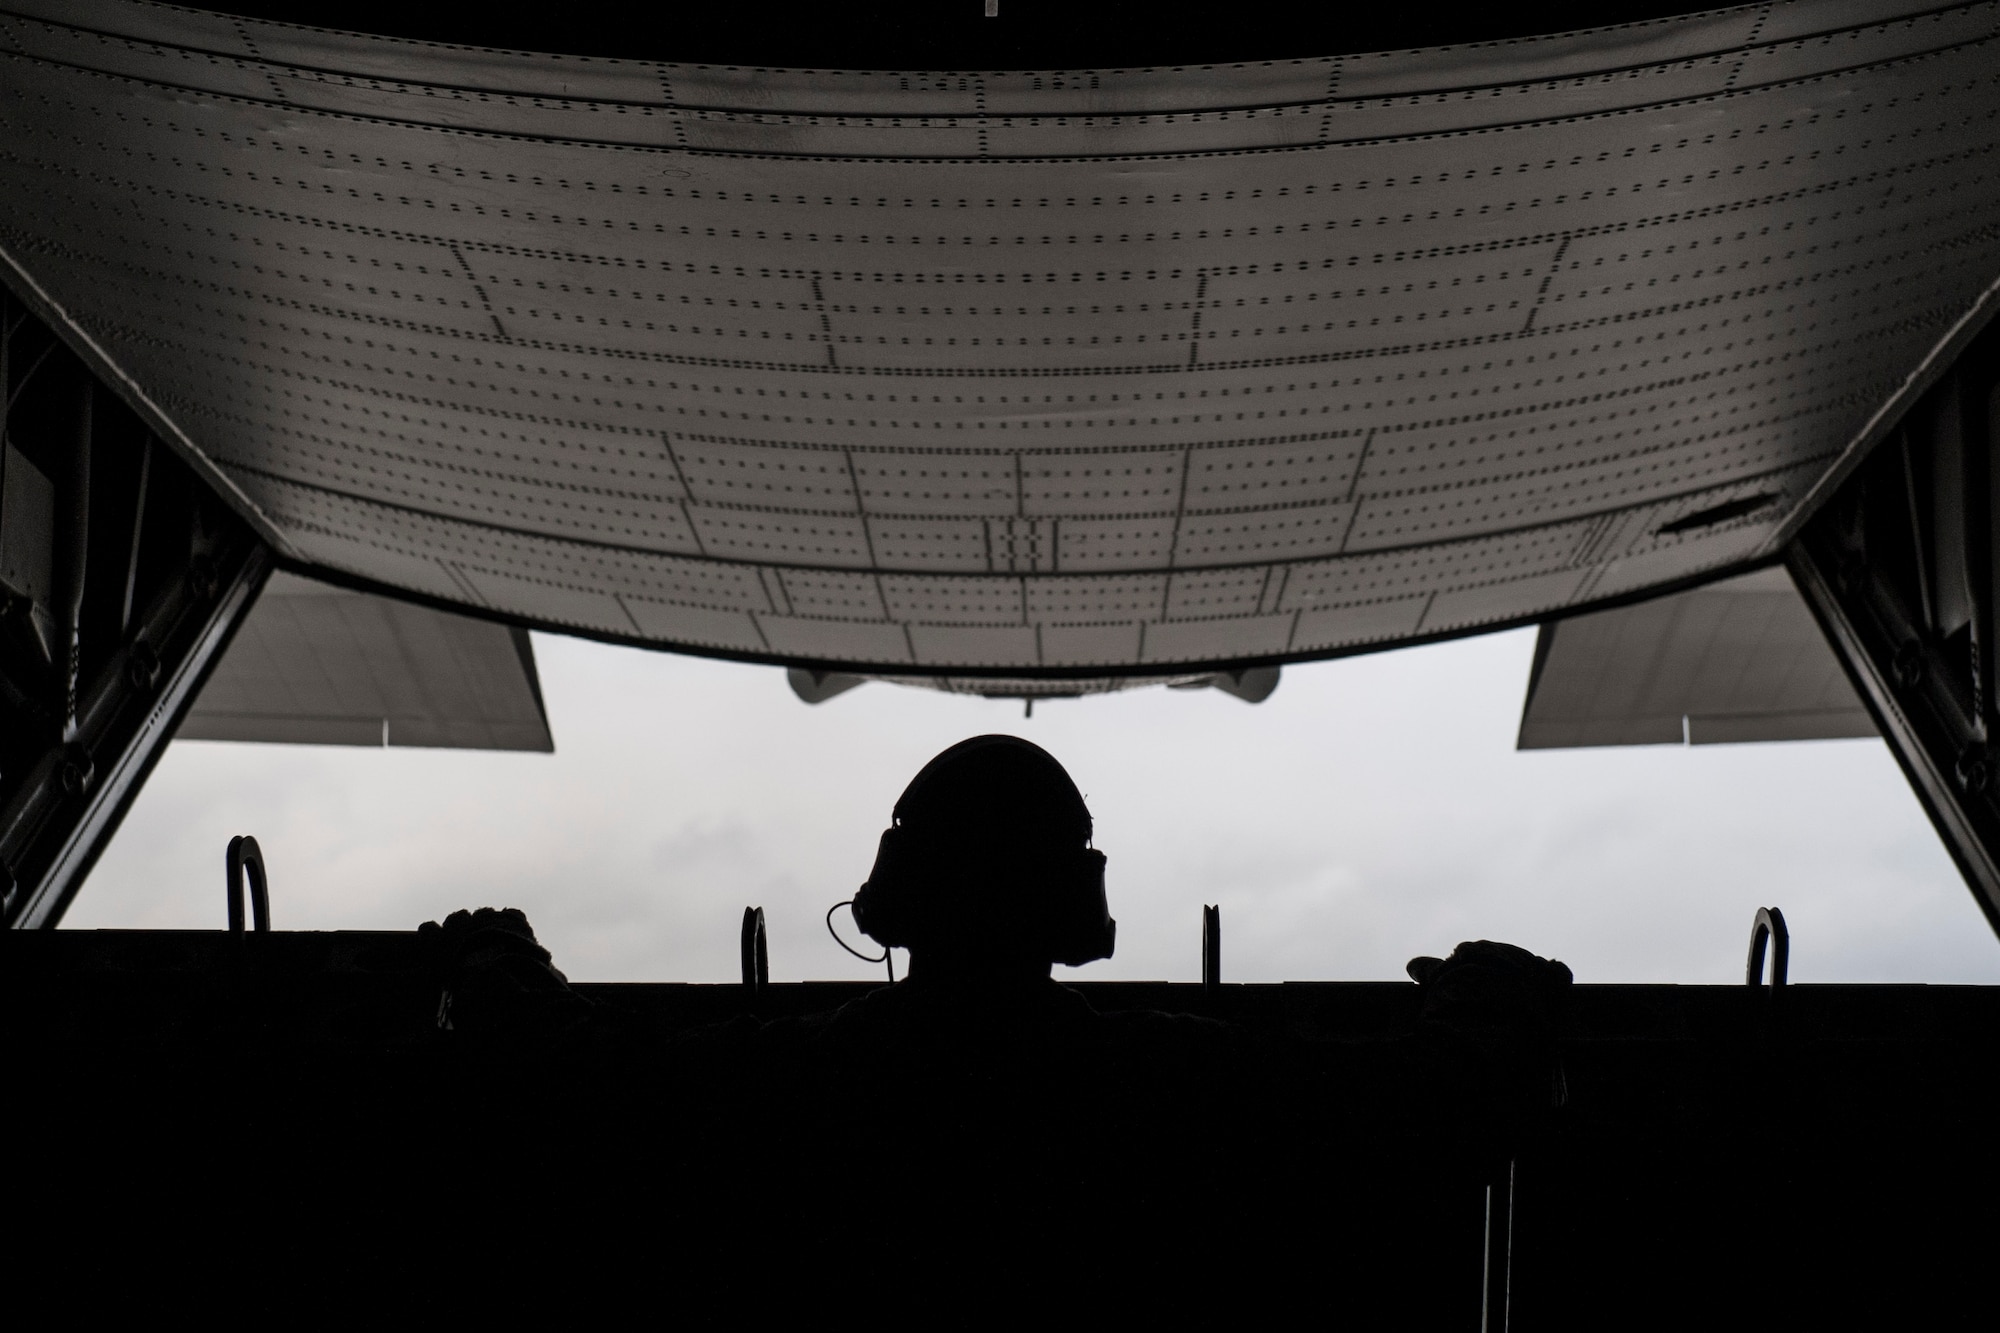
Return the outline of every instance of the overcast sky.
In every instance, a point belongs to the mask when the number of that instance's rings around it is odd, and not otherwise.
[[[776,670],[535,636],[555,755],[175,742],[66,918],[65,927],[217,928],[223,923],[223,848],[232,833],[256,834],[269,862],[279,929],[408,928],[462,906],[520,906],[573,980],[733,980],[741,908],[766,908],[774,980],[879,976],[828,940],[821,915],[866,877],[876,838],[904,784],[931,755],[967,735],[1008,730],[1047,746],[1074,774],[1095,816],[1119,933],[1117,958],[1060,976],[1196,980],[1201,904],[1222,905],[1225,980],[1399,978],[1406,958],[1479,937],[1509,940],[1569,962],[1580,981],[1738,982],[1755,907],[1780,905],[1793,929],[1792,977],[1800,981],[2000,982],[2000,948],[1880,741],[1516,752],[1513,744],[1534,638],[1525,631],[1290,669],[1272,698],[1255,707],[1217,693],[1151,690],[1042,705],[1025,721],[1018,705],[873,684],[813,708],[797,702]]]

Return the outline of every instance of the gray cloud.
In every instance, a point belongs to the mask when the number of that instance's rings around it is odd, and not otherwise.
[[[1198,972],[1199,905],[1223,904],[1228,979],[1399,978],[1404,959],[1471,937],[1506,938],[1566,959],[1582,980],[1724,982],[1739,979],[1750,914],[1761,903],[1783,906],[1795,932],[1794,975],[1801,981],[2000,982],[2000,949],[1880,742],[1517,753],[1511,748],[1533,640],[1524,632],[1291,669],[1270,701],[1254,708],[1218,694],[1154,691],[1045,705],[1025,721],[1018,706],[873,685],[812,709],[791,698],[779,672],[537,636],[555,756],[178,743],[170,750],[70,914],[67,926],[219,926],[222,847],[233,832],[255,832],[271,859],[277,924],[290,929],[405,928],[468,904],[522,906],[574,978],[731,980],[741,907],[766,907],[777,978],[871,976],[827,938],[820,917],[864,878],[895,795],[930,755],[970,733],[1013,730],[1048,747],[1071,768],[1096,813],[1120,935],[1119,957],[1079,975],[1192,979]]]

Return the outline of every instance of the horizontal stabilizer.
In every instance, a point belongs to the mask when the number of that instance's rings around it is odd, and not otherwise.
[[[1782,568],[1772,568],[1679,594],[1541,625],[1517,749],[1866,737],[1878,732],[1810,612]]]
[[[178,731],[176,738],[334,745],[398,746],[551,752],[553,748],[527,631],[277,573],[271,579]]]

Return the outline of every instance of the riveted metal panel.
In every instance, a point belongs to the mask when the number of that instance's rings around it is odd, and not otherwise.
[[[1766,555],[1901,387],[2000,273],[2000,6],[1887,0],[1729,9],[1545,37],[1267,63],[1008,73],[779,69],[486,51],[204,15],[117,0],[5,0],[0,60],[0,250],[291,552],[344,577],[577,631],[655,644],[866,669],[1112,673],[1332,652],[1508,623],[1721,571]]]

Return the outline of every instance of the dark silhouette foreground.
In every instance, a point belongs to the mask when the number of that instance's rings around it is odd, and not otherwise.
[[[1058,1280],[1048,1254],[1092,1254],[1167,1293],[1194,1250],[1309,1265],[1361,1292],[1440,1229],[1475,1246],[1483,1184],[1531,1136],[1562,1094],[1555,1039],[1569,969],[1512,946],[1480,941],[1410,964],[1425,999],[1418,1022],[1397,1041],[1354,1043],[1243,1029],[1219,1013],[1103,1012],[1052,978],[1053,966],[1110,957],[1116,941],[1088,811],[1070,778],[1047,752],[1015,737],[981,736],[952,747],[927,765],[900,799],[853,911],[875,942],[909,950],[908,976],[826,1014],[760,1023],[746,1018],[689,1033],[655,1031],[643,1018],[576,998],[518,910],[461,912],[431,926],[458,1047],[496,1066],[498,1120],[530,1136],[541,1089],[593,1099],[608,1129],[595,1170],[672,1183],[671,1197],[730,1216],[747,1206],[763,1243],[812,1248],[817,1215],[786,1216],[781,1200],[868,1201],[870,1243],[848,1253],[848,1273],[922,1289],[980,1285],[1024,1292]],[[1159,1235],[1106,1249],[1093,1221],[1110,1204],[1120,1217],[1159,1218]],[[1419,1327],[1432,1292],[1404,1290],[1394,1299]],[[538,1053],[525,1089],[520,1054]]]
[[[1989,1049],[2000,993],[1987,987],[1570,986],[1563,968],[1486,941],[1411,963],[1418,982],[1200,988],[1132,983],[1056,986],[1044,961],[925,952],[914,977],[892,988],[568,985],[519,913],[479,910],[418,933],[39,932],[10,938],[0,983],[15,1021],[20,1150],[10,1176],[17,1271],[72,1307],[293,1323],[425,1313],[440,1322],[824,1323],[875,1318],[951,1326],[1085,1319],[1111,1327],[1317,1323],[1400,1330],[1480,1326],[1485,1185],[1501,1162],[1515,1161],[1513,1303],[1521,1328],[1983,1327],[1981,1228],[1959,1206],[2000,1181],[1983,1125],[1995,1100]],[[960,881],[918,876],[924,893]]]

